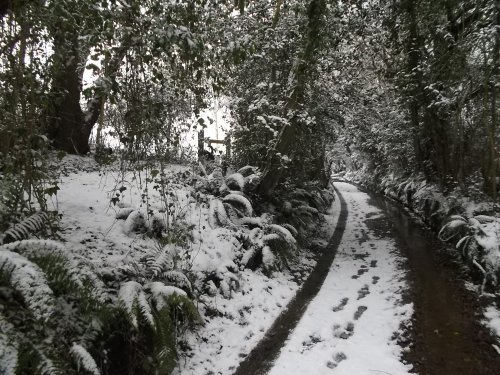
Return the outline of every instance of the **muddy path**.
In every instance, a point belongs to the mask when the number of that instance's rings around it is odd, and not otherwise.
[[[340,200],[340,212],[337,224],[334,232],[312,272],[299,291],[286,308],[279,316],[267,332],[265,336],[258,344],[240,364],[234,374],[237,375],[253,375],[264,374],[268,372],[272,366],[274,362],[289,334],[297,324],[305,312],[308,305],[317,294],[321,287],[329,271],[336,254],[343,235],[348,215],[347,204],[337,190],[337,195]]]
[[[376,194],[371,194],[371,203],[385,212],[385,220],[367,220],[368,227],[375,232],[391,232],[402,255],[406,257],[410,289],[406,296],[414,305],[414,314],[407,338],[401,340],[401,345],[409,345],[410,349],[404,359],[413,365],[415,372],[420,374],[453,375],[465,374],[476,375],[500,374],[500,357],[493,347],[495,340],[487,329],[478,323],[481,306],[476,293],[466,289],[460,276],[461,270],[444,244],[438,240],[434,234],[408,215],[400,205]]]

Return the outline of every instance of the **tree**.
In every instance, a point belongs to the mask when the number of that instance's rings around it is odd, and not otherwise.
[[[284,124],[280,132],[275,145],[268,155],[266,165],[263,172],[263,176],[256,190],[260,194],[264,196],[269,196],[275,188],[279,181],[283,172],[282,157],[289,155],[296,140],[296,134],[298,129],[305,120],[300,112],[306,92],[306,88],[312,69],[316,62],[317,52],[320,42],[319,35],[321,35],[322,24],[326,11],[326,2],[323,0],[311,0],[307,9],[307,26],[304,34],[302,37],[302,47],[293,64],[289,79],[289,85],[287,94],[287,98],[284,109],[285,114],[289,120],[289,124]]]

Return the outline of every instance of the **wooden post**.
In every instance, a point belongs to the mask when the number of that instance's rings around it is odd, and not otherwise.
[[[201,129],[198,133],[198,160],[200,161],[204,159],[204,129]]]

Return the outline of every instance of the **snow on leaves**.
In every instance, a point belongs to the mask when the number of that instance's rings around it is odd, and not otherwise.
[[[90,373],[94,375],[97,375],[101,374],[95,361],[88,351],[81,345],[74,342],[70,350],[72,355],[75,359],[79,367]]]
[[[31,310],[35,318],[42,321],[48,321],[53,313],[55,304],[53,292],[49,286],[48,281],[40,267],[30,261],[21,255],[5,249],[0,249],[0,271],[8,277],[10,285],[18,292],[20,293],[29,309]]]

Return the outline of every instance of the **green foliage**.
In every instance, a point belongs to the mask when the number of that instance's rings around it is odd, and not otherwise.
[[[97,328],[96,324],[104,302],[95,291],[95,284],[90,293],[90,285],[85,285],[84,280],[88,280],[89,274],[80,267],[70,267],[71,257],[63,252],[59,244],[45,241],[23,241],[0,247],[1,263],[0,270],[2,286],[0,297],[3,306],[2,319],[10,328],[5,337],[17,350],[9,358],[0,356],[0,368],[7,367],[13,363],[17,373],[48,374],[67,374],[76,373],[76,364],[68,355],[69,349],[73,341],[91,342]],[[20,252],[16,253],[9,250]]]
[[[194,323],[202,323],[201,317],[192,301],[188,298],[183,290],[173,287],[169,287],[160,282],[147,283],[144,287],[135,281],[130,281],[122,284],[119,295],[119,300],[127,321],[132,327],[125,340],[137,342],[136,346],[130,348],[129,356],[136,359],[138,363],[130,364],[134,367],[128,373],[148,373],[170,374],[176,363],[176,334],[180,324],[184,326]]]

